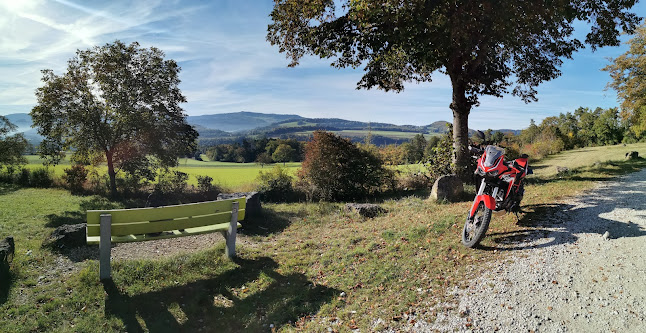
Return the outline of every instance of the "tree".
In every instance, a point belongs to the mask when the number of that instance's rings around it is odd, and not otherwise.
[[[608,83],[608,87],[612,88],[617,91],[618,97],[621,101],[622,112],[622,116],[625,120],[629,120],[631,124],[631,129],[639,138],[646,129],[646,22],[635,31],[634,37],[627,43],[631,46],[628,51],[622,55],[614,59],[611,64],[605,67],[604,70],[609,72],[612,80]]]
[[[178,75],[180,69],[174,60],[164,60],[164,53],[156,48],[141,48],[138,43],[125,44],[119,41],[83,51],[78,50],[75,57],[68,61],[67,73],[58,76],[51,70],[42,70],[44,86],[37,89],[36,95],[38,102],[31,112],[34,125],[44,138],[39,154],[52,164],[56,164],[67,150],[73,149],[73,160],[85,163],[107,162],[111,193],[114,197],[117,193],[115,178],[120,169],[129,174],[154,180],[156,167],[177,166],[178,157],[195,150],[197,133],[186,121],[186,116],[179,104],[187,101],[178,87],[180,81]]]
[[[423,134],[416,134],[410,141],[410,143],[407,147],[407,155],[408,163],[415,163],[422,162],[424,158],[424,155],[427,143],[426,139],[424,138]]]
[[[364,66],[364,75],[357,84],[358,88],[378,88],[388,91],[402,91],[406,82],[414,81],[421,82],[429,81],[438,72],[448,75],[452,84],[453,138],[455,154],[453,158],[457,173],[464,174],[469,163],[468,144],[468,117],[472,107],[478,107],[480,95],[501,96],[510,92],[528,102],[536,100],[536,85],[559,76],[563,57],[569,58],[587,42],[593,49],[606,45],[618,45],[619,27],[631,32],[638,23],[638,17],[629,11],[635,0],[522,1],[512,0],[493,1],[349,0],[342,1],[322,0],[299,1],[293,0],[276,0],[271,16],[273,21],[268,27],[267,39],[291,60],[290,66],[296,66],[304,55],[314,55],[323,58],[334,58],[332,66],[339,68]],[[591,29],[583,42],[573,36],[574,24],[577,20],[591,23]]]
[[[379,191],[392,177],[392,171],[384,167],[383,162],[380,158],[371,152],[359,148],[348,139],[343,138],[329,132],[315,131],[311,140],[306,147],[305,158],[298,175],[301,185],[305,186],[310,198],[332,201],[339,200],[351,200],[362,199]]]
[[[8,135],[18,128],[5,117],[0,115],[0,167],[7,165],[8,166],[13,166],[26,163],[26,159],[23,157],[23,153],[25,152],[29,145],[22,133],[12,135]]]
[[[271,156],[266,152],[263,152],[259,154],[256,159],[255,162],[259,164],[264,168],[264,165],[267,164],[272,163],[273,161]]]
[[[272,155],[273,160],[277,162],[283,162],[285,165],[285,162],[290,161],[294,159],[294,155],[296,151],[290,145],[286,144],[280,144],[275,150],[273,154]]]

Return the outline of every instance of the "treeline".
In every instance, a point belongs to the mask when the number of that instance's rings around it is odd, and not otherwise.
[[[263,138],[259,139],[244,139],[239,143],[220,144],[207,148],[205,153],[208,158],[213,161],[232,162],[244,163],[249,162],[257,162],[261,164],[266,164],[276,162],[300,162],[303,158],[305,142],[294,139],[276,139]]]

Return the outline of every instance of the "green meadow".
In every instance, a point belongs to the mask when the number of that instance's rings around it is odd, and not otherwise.
[[[215,184],[230,190],[249,190],[253,189],[256,178],[261,171],[269,171],[276,165],[284,166],[291,174],[295,175],[301,164],[300,162],[282,163],[263,165],[265,166],[254,163],[241,163],[210,161],[198,161],[194,159],[183,158],[178,161],[178,167],[170,169],[179,171],[189,174],[188,184],[193,185],[197,185],[197,176],[209,176],[213,178]],[[71,167],[68,157],[58,165],[47,167],[43,166],[43,161],[38,155],[28,155],[26,157],[29,163],[24,166],[30,169],[47,168],[53,170],[54,174],[60,177],[64,174],[64,169]],[[98,167],[99,172],[103,173],[107,172],[107,167],[103,166]]]

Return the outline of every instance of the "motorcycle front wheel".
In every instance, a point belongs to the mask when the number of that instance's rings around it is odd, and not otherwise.
[[[478,206],[474,215],[472,219],[468,217],[467,218],[462,234],[462,243],[467,247],[472,248],[478,245],[483,238],[488,228],[491,218],[492,211],[488,208],[487,208],[482,201]]]

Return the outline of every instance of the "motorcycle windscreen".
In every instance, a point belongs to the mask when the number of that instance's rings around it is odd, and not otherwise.
[[[499,158],[505,154],[505,150],[496,146],[490,145],[488,145],[485,149],[485,157],[484,166],[486,167],[490,167],[494,166],[494,165]]]

